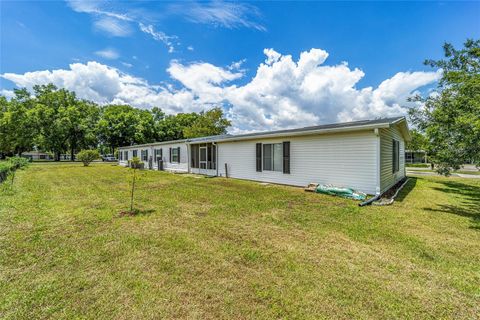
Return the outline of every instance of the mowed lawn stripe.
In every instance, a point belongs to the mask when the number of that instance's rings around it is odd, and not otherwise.
[[[393,206],[359,208],[355,201],[305,192],[299,188],[220,178],[204,178],[153,171],[142,171],[134,201],[141,214],[133,217],[119,217],[119,212],[129,207],[129,170],[114,165],[96,163],[87,168],[77,164],[49,165],[36,164],[18,173],[13,189],[4,189],[0,194],[0,318],[101,318],[120,319],[143,318],[197,318],[206,319],[229,318],[295,318],[299,319],[338,318],[474,318],[480,313],[480,257],[480,181],[453,178],[429,177],[413,178]]]

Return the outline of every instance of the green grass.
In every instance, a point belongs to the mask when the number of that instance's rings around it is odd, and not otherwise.
[[[408,167],[425,168],[429,168],[430,166],[430,164],[422,163],[413,163],[415,164],[406,163],[405,166]]]
[[[220,178],[209,179],[151,171],[143,173],[135,200],[142,214],[132,217],[119,217],[117,213],[128,208],[127,169],[109,164],[95,164],[85,168],[81,164],[35,165],[18,172],[14,188],[5,188],[0,195],[0,319],[138,319],[159,318],[220,319],[271,319],[368,318],[391,319],[444,318],[475,319],[480,313],[480,180],[433,177],[412,178],[393,206],[358,208],[357,202],[324,195],[307,193],[297,188]]]
[[[458,170],[460,171],[455,171],[455,173],[465,174],[476,175],[480,175],[480,171],[466,171]]]
[[[456,174],[461,174],[476,175],[480,175],[480,171],[466,171],[460,170],[458,171],[454,171],[451,173]],[[426,170],[421,169],[419,170],[411,170],[412,174],[414,174],[416,172],[436,172],[435,170],[425,169]]]

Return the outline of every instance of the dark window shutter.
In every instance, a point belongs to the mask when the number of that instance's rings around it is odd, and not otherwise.
[[[169,162],[172,162],[172,148],[169,148]]]
[[[260,143],[256,143],[256,170],[257,172],[261,172],[262,170],[262,144]]]
[[[180,147],[176,148],[178,149],[178,161],[176,162],[180,163]]]
[[[392,139],[392,173],[395,173],[395,140]]]
[[[397,141],[394,139],[392,139],[392,173],[394,173],[396,172],[397,164],[397,154],[396,156],[397,150]]]
[[[161,161],[163,158],[163,150],[161,147],[159,150],[159,155]]]
[[[400,171],[399,170],[400,151],[400,141],[396,141],[396,172]]]
[[[284,143],[283,141],[283,173],[286,174],[290,174],[290,143],[289,141],[285,141]]]

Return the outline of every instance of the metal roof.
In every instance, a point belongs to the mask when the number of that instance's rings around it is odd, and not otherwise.
[[[212,136],[203,138],[187,139],[186,138],[187,142],[196,142],[226,140],[235,139],[241,139],[259,136],[264,136],[271,135],[275,136],[282,135],[288,135],[294,133],[307,133],[313,131],[320,131],[330,129],[354,128],[366,126],[372,126],[386,124],[390,125],[405,119],[404,117],[393,117],[391,118],[384,118],[372,120],[365,120],[349,122],[328,124],[298,128],[272,131],[258,132],[245,134],[235,135],[228,135]]]
[[[291,129],[280,130],[250,133],[246,134],[234,135],[227,134],[221,135],[203,137],[161,142],[138,145],[134,145],[139,147],[144,146],[159,145],[164,144],[185,142],[191,144],[191,143],[212,142],[244,140],[253,139],[261,137],[274,137],[294,135],[304,135],[320,133],[335,132],[349,131],[376,128],[387,127],[404,121],[406,130],[402,130],[406,133],[407,138],[409,137],[408,130],[408,126],[406,126],[406,119],[403,117],[380,118],[372,120],[364,120],[348,122],[328,124]],[[124,149],[128,147],[120,147]]]

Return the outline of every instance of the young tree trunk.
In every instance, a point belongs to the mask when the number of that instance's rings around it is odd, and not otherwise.
[[[60,161],[60,153],[56,151],[54,153],[54,161]]]
[[[71,149],[70,156],[71,154],[71,159],[69,160],[74,161],[75,161],[75,159],[74,150],[75,150],[73,146]]]
[[[131,198],[130,212],[133,212],[133,208],[134,192],[135,186],[136,172],[136,168],[134,168],[133,171],[133,179],[132,183]]]

